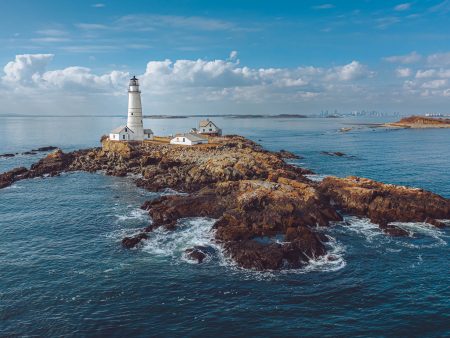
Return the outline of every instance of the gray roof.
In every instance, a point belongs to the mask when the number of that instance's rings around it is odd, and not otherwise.
[[[128,128],[128,131],[132,131],[130,132],[134,133],[132,130],[125,125],[126,126],[120,126],[116,128],[111,131],[112,134],[116,134],[121,132],[126,128]]]
[[[205,127],[210,123],[216,127],[217,128],[218,128],[216,124],[210,120],[201,120],[199,123],[199,127]]]
[[[184,137],[193,142],[199,141],[203,141],[208,140],[195,134],[189,133],[185,133],[183,134],[176,134],[175,137]]]
[[[144,129],[144,134],[154,134],[152,130],[150,129]]]

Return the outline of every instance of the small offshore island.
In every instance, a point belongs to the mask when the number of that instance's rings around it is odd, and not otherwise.
[[[134,236],[123,239],[122,243],[125,248],[132,248],[149,237],[154,229],[161,227],[171,230],[176,229],[178,220],[188,217],[209,217],[217,220],[213,226],[215,239],[222,247],[225,254],[243,268],[262,270],[288,269],[302,267],[311,260],[327,254],[326,243],[328,239],[317,227],[326,227],[343,220],[343,215],[353,215],[367,217],[387,234],[397,236],[408,236],[408,232],[396,226],[390,222],[426,222],[438,227],[446,226],[445,220],[450,219],[450,201],[436,194],[420,189],[386,184],[358,177],[328,177],[319,183],[306,178],[311,171],[287,164],[283,158],[296,156],[284,150],[278,153],[266,151],[257,144],[241,136],[209,137],[209,143],[190,146],[174,145],[159,140],[133,141],[111,141],[106,137],[102,137],[102,147],[81,150],[65,153],[58,149],[33,165],[28,169],[23,167],[14,169],[0,175],[0,188],[6,187],[19,180],[40,177],[56,176],[63,172],[80,171],[95,172],[99,171],[112,176],[134,175],[137,186],[153,191],[160,191],[168,188],[187,193],[165,196],[144,203],[143,207],[153,219],[149,226]],[[208,248],[195,247],[185,252],[190,258],[201,262],[207,253]],[[282,242],[276,241],[281,236]]]
[[[437,118],[422,116],[409,116],[411,117],[406,117],[396,122],[386,123],[380,126],[394,128],[406,128],[416,129],[439,128],[450,128],[450,119],[444,118]]]

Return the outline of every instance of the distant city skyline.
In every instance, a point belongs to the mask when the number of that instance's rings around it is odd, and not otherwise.
[[[398,1],[245,1],[143,1],[139,2],[111,1],[54,1],[9,0],[0,2],[0,114],[119,115],[127,111],[127,82],[134,74],[140,79],[144,115],[177,114],[319,114],[323,111],[361,111],[398,112],[402,114],[450,113],[450,0]]]

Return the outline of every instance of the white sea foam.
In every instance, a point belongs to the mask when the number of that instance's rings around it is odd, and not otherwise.
[[[391,225],[395,226],[407,231],[410,235],[407,237],[392,237],[382,231],[377,224],[372,223],[369,219],[350,216],[345,218],[344,222],[337,223],[344,227],[345,229],[362,236],[366,239],[367,242],[377,245],[389,245],[389,243],[393,243],[402,247],[413,248],[423,248],[441,246],[447,245],[446,238],[450,237],[444,231],[430,224],[419,222],[392,222]],[[387,247],[387,250],[402,250],[397,248],[391,248]]]
[[[413,240],[407,241],[403,241],[402,245],[411,248],[429,248],[433,247],[446,246],[448,241],[444,240],[449,237],[444,231],[430,224],[422,222],[394,222],[390,224],[398,227],[410,232],[415,239],[420,238],[424,239],[426,241],[421,240],[420,243],[415,243],[418,242]]]
[[[330,175],[316,174],[307,174],[309,175],[304,175],[304,176],[312,181],[316,182],[320,182],[324,179]]]
[[[368,242],[372,243],[376,237],[384,235],[378,225],[373,223],[367,218],[362,218],[351,216],[345,217],[344,222],[338,223],[342,225],[347,229],[355,233],[364,237]]]
[[[173,189],[169,188],[166,188],[160,192],[160,195],[164,196],[169,195],[188,195],[187,193],[179,192]]]
[[[118,222],[121,222],[129,220],[145,220],[149,218],[148,213],[148,212],[139,208],[134,208],[136,209],[132,209],[128,214],[124,215],[115,215],[115,218],[116,216]]]
[[[175,258],[175,261],[183,260],[184,261],[190,261],[185,258],[184,253],[186,249],[196,246],[208,246],[217,249],[217,247],[214,241],[214,235],[212,227],[215,221],[214,219],[204,218],[187,218],[179,220],[176,229],[172,231],[162,228],[158,228],[149,234],[149,238],[144,243],[142,247],[142,251],[156,255]]]
[[[325,272],[331,272],[340,270],[346,266],[346,262],[344,258],[345,246],[337,241],[335,238],[327,234],[328,241],[326,244],[328,250],[326,255],[315,258],[312,258],[306,266],[298,271],[304,273],[316,271]]]
[[[179,220],[175,231],[167,230],[162,227],[156,229],[148,234],[149,238],[142,243],[141,251],[160,257],[172,258],[172,263],[178,264],[181,260],[181,262],[195,263],[185,257],[185,250],[197,246],[201,246],[210,247],[213,254],[206,257],[205,261],[211,261],[211,259],[216,259],[218,264],[234,271],[238,271],[247,275],[252,278],[260,278],[264,279],[271,278],[280,274],[279,271],[266,272],[254,271],[240,268],[230,257],[225,254],[221,246],[217,244],[214,238],[214,230],[212,227],[215,221],[214,219],[204,218],[187,218]],[[328,251],[326,255],[319,257],[311,257],[309,262],[306,266],[299,269],[290,269],[282,270],[282,274],[289,273],[306,273],[316,271],[327,272],[341,270],[346,264],[344,257],[345,247],[334,238],[328,235],[327,236],[329,240],[326,244]],[[131,228],[126,233],[132,232]]]

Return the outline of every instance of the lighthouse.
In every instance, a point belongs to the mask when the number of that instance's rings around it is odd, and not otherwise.
[[[133,132],[133,140],[144,140],[144,134],[142,114],[141,93],[139,89],[139,80],[134,76],[130,80],[128,92],[128,114],[127,125]]]
[[[143,124],[141,97],[141,93],[139,87],[139,80],[134,76],[130,80],[128,88],[128,110],[127,123],[125,126],[121,126],[111,131],[109,139],[116,141],[142,141],[146,139],[153,139],[153,133],[151,129],[144,129]]]

